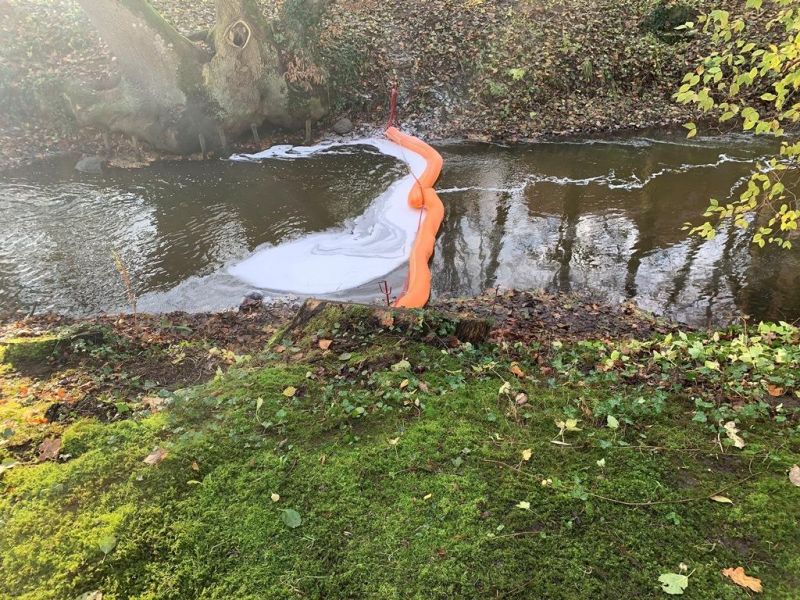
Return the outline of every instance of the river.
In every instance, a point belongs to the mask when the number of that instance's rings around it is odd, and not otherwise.
[[[753,248],[747,233],[724,223],[714,241],[687,237],[683,223],[698,222],[710,196],[723,200],[735,193],[759,156],[769,153],[769,146],[736,136],[711,137],[689,142],[680,135],[653,133],[609,138],[564,140],[511,146],[456,143],[438,145],[446,164],[437,187],[447,210],[432,263],[433,297],[473,294],[494,286],[592,294],[611,303],[630,301],[647,310],[695,325],[721,324],[746,314],[758,319],[800,319],[800,251]],[[351,147],[295,160],[276,158],[250,164],[223,160],[162,162],[141,170],[111,170],[102,177],[74,172],[74,159],[54,159],[0,176],[0,314],[52,310],[80,315],[124,310],[127,296],[111,255],[117,251],[129,272],[142,311],[213,310],[235,306],[251,287],[227,271],[258,249],[329,229],[348,230],[374,199],[407,172],[405,164],[367,147]],[[362,301],[379,300],[378,279],[331,296]],[[405,274],[402,267],[384,277],[396,291],[402,288]]]

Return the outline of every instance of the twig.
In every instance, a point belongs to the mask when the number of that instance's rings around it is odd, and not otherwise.
[[[667,504],[675,504],[688,503],[706,500],[718,495],[731,488],[738,486],[760,474],[756,473],[738,481],[723,487],[712,493],[704,496],[688,498],[683,498],[675,500],[661,500],[642,502],[629,502],[604,496],[590,492],[585,492],[590,496],[603,500],[617,504],[634,507],[643,507]]]

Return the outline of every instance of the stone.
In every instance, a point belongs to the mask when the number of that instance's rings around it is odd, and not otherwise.
[[[239,306],[239,312],[249,312],[261,308],[263,301],[263,296],[261,293],[253,291],[246,294]]]
[[[89,156],[83,158],[76,163],[75,169],[80,172],[90,174],[95,174],[99,175],[103,173],[107,163],[105,159],[99,156]]]
[[[349,133],[353,131],[354,126],[351,120],[345,117],[343,117],[336,121],[333,126],[333,130],[340,135],[344,135]]]

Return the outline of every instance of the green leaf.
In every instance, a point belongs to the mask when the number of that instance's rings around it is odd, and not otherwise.
[[[662,587],[662,591],[670,595],[682,595],[688,586],[689,581],[688,576],[674,573],[666,573],[659,576],[659,581]]]
[[[394,372],[409,371],[411,368],[411,363],[407,360],[404,359],[400,361],[391,365],[391,370]]]
[[[118,541],[115,535],[110,535],[103,538],[98,542],[98,546],[101,551],[106,555],[110,553],[116,546]]]
[[[345,362],[350,360],[352,356],[352,354],[348,352],[346,352],[339,355],[339,360]]]
[[[286,526],[293,529],[299,527],[302,523],[302,519],[300,515],[296,510],[292,509],[282,509],[281,519]]]
[[[607,415],[607,425],[610,429],[614,429],[614,430],[618,429],[619,425],[619,423],[618,419],[611,415]]]

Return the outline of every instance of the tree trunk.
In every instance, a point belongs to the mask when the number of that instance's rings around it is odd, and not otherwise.
[[[213,56],[209,56],[171,26],[144,0],[77,0],[117,59],[122,79],[117,87],[104,91],[68,90],[66,94],[79,124],[125,133],[146,141],[156,149],[177,153],[191,153],[201,148],[216,149],[225,146],[225,141],[263,123],[289,128],[301,127],[307,119],[317,120],[326,113],[319,92],[325,74],[312,64],[304,51],[305,33],[320,17],[328,0],[300,0],[287,0],[293,11],[279,27],[291,32],[290,41],[297,45],[288,60],[273,38],[271,25],[262,17],[255,0],[216,0],[216,23],[209,36],[215,49]],[[310,72],[312,81],[297,81],[296,55],[305,67],[299,72],[307,79]]]

